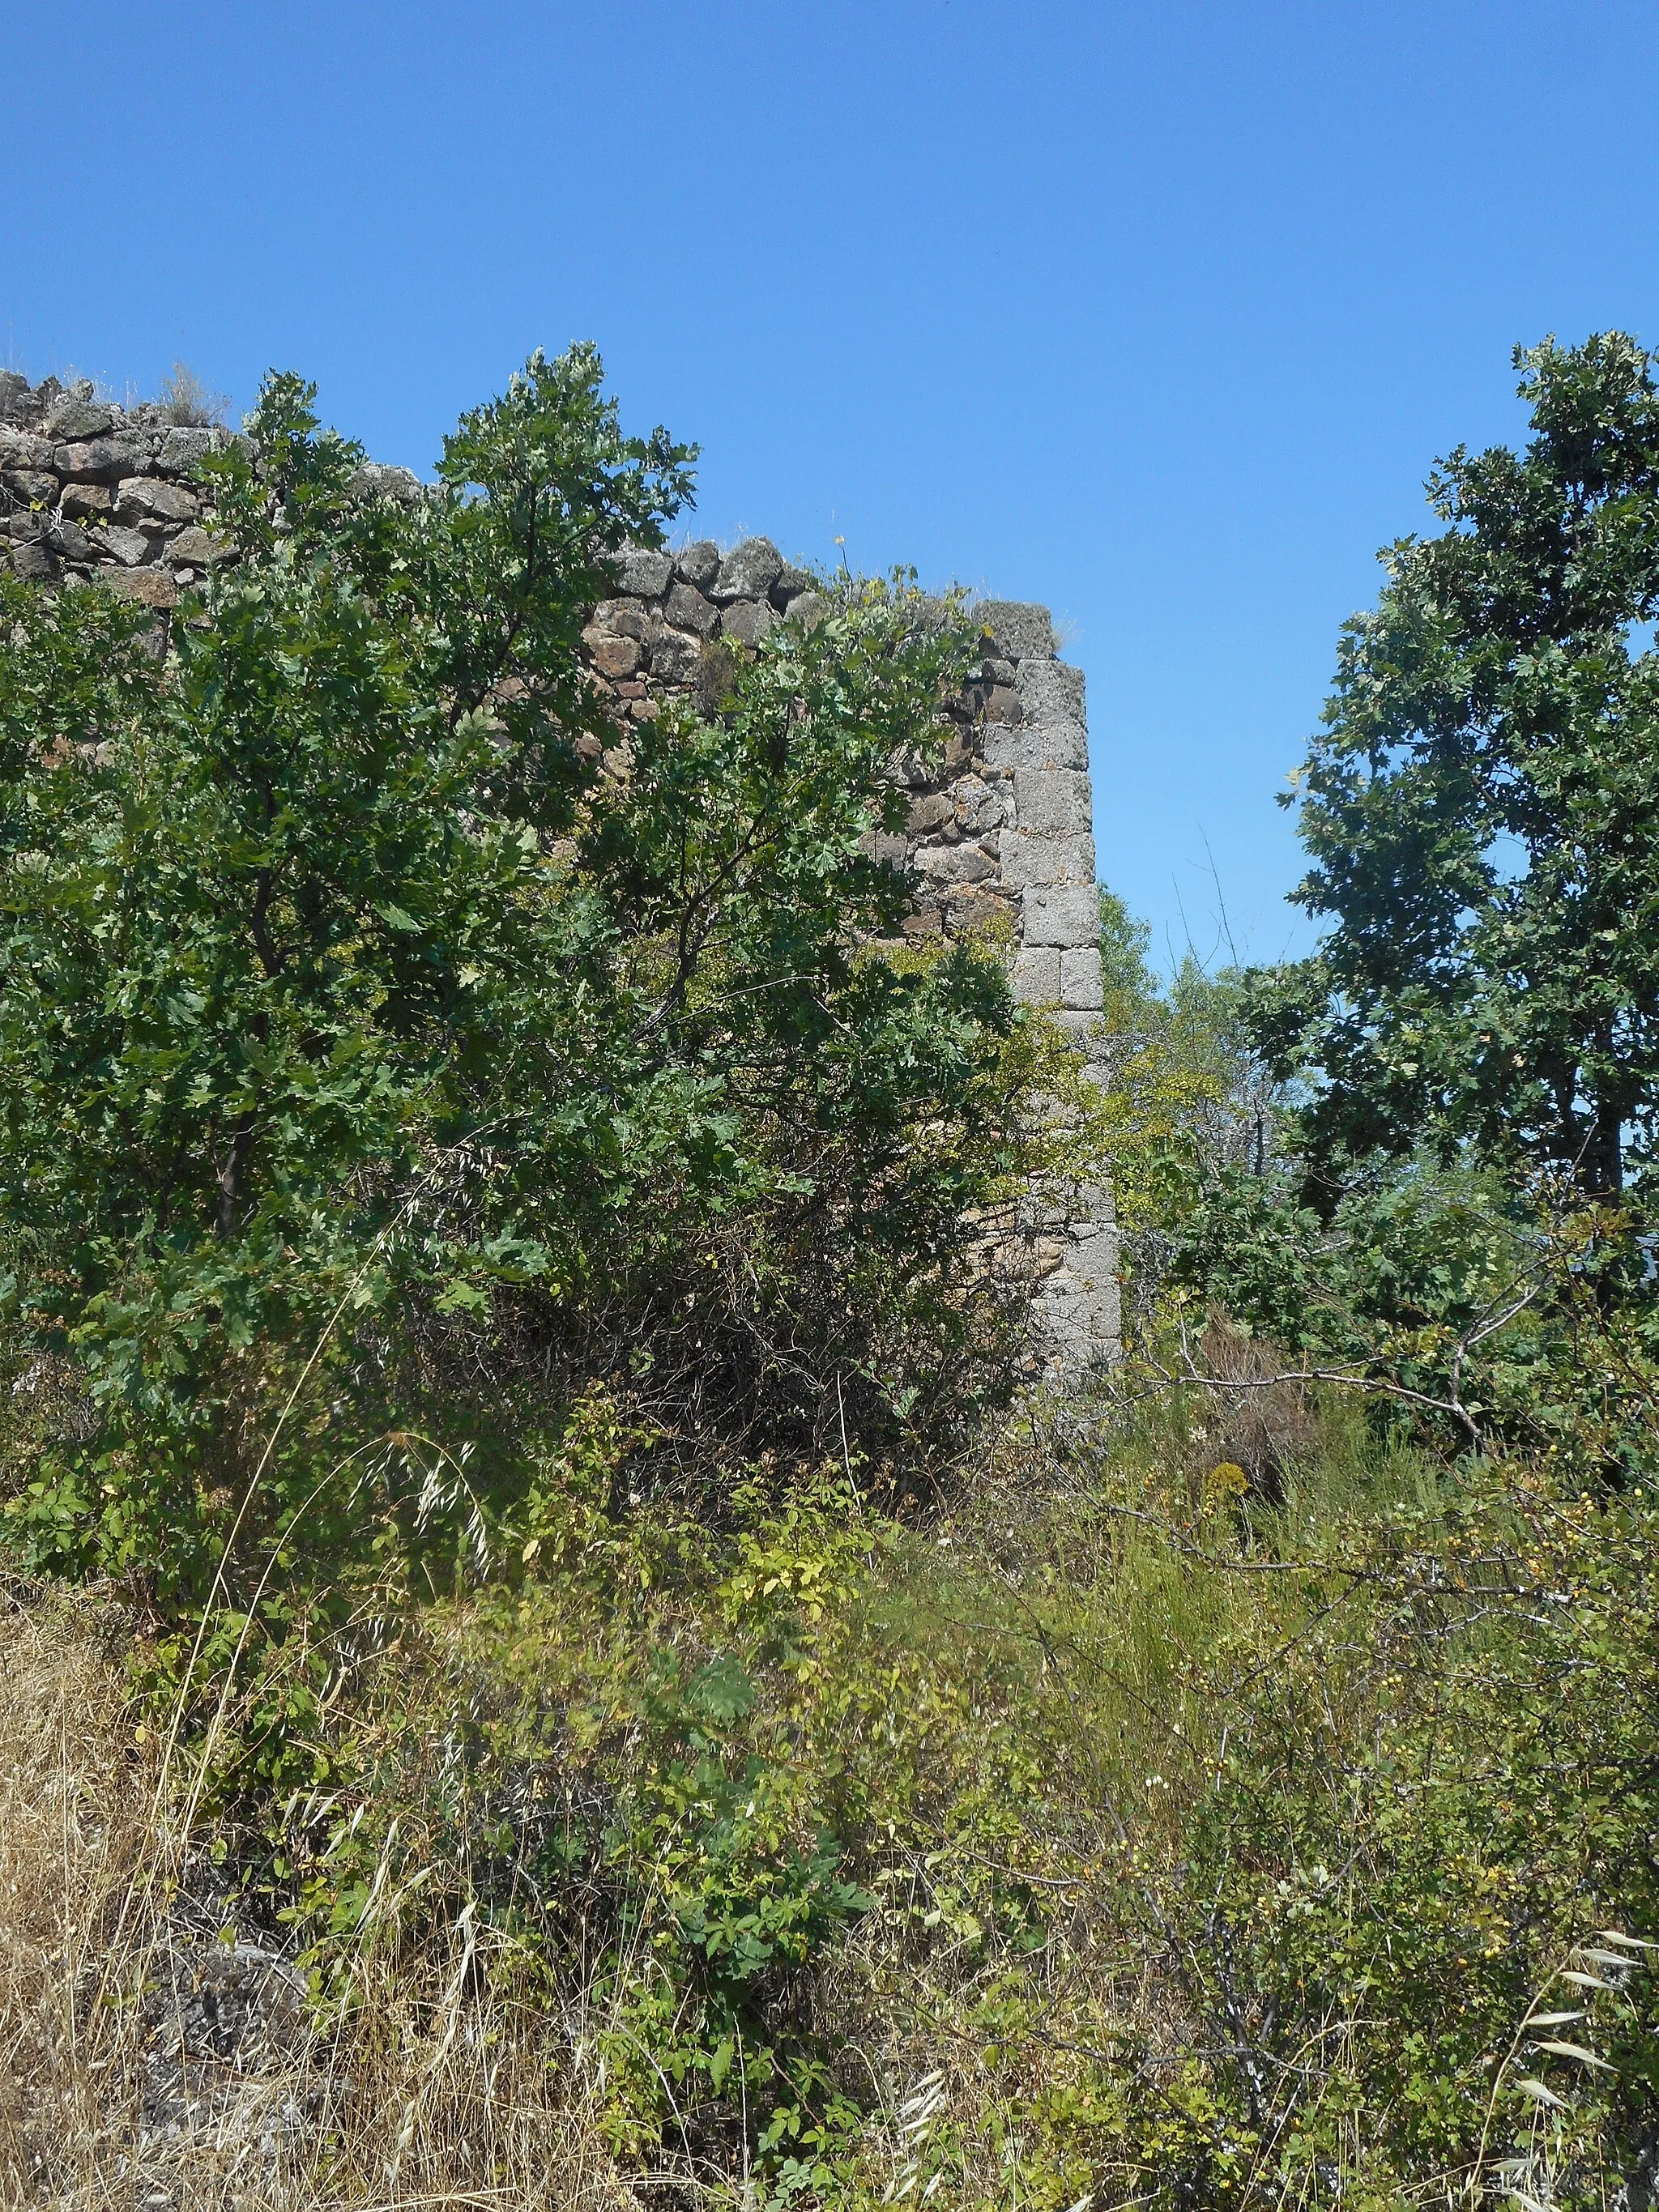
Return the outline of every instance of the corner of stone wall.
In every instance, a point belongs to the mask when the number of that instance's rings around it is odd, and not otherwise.
[[[981,743],[985,773],[1000,786],[999,888],[1018,902],[1018,945],[1012,981],[1021,1000],[1048,1009],[1083,1051],[1090,1074],[1103,1073],[1096,1034],[1103,997],[1084,672],[1059,659],[1049,611],[1040,605],[988,600],[972,611],[987,632],[996,659],[1012,674],[1012,699],[985,723]],[[1059,1380],[1116,1360],[1121,1348],[1119,1241],[1111,1190],[1103,1183],[1041,1194],[1030,1220],[1040,1283],[1034,1301],[1036,1333],[1048,1377]]]

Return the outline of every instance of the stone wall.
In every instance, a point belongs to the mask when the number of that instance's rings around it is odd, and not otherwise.
[[[916,870],[920,885],[907,933],[955,936],[1006,917],[1018,947],[1012,969],[1017,993],[1028,1002],[1049,1006],[1088,1056],[1103,994],[1083,672],[1060,659],[1048,611],[1027,604],[982,600],[973,610],[985,633],[986,653],[968,690],[951,706],[952,728],[941,763],[904,769],[910,799],[905,834],[875,838],[877,854]],[[671,552],[635,552],[622,563],[617,597],[597,607],[585,635],[592,666],[613,695],[619,719],[641,720],[662,694],[694,690],[719,640],[750,650],[782,614],[809,617],[820,602],[811,574],[787,562],[770,540],[755,537],[724,554],[708,540]],[[1071,1370],[1117,1353],[1120,1328],[1118,1244],[1109,1191],[1093,1188],[1048,1194],[1032,1207],[1022,1261],[1038,1271],[1037,1332],[1050,1371]]]
[[[918,891],[907,933],[955,936],[1002,916],[1012,932],[1014,988],[1025,1001],[1050,1006],[1086,1054],[1102,995],[1089,757],[1082,672],[1059,659],[1048,611],[1033,605],[983,600],[974,610],[985,634],[985,655],[969,689],[951,707],[952,726],[942,763],[902,769],[910,803],[905,835],[877,840],[877,851],[917,871]],[[197,463],[229,433],[173,422],[161,407],[118,408],[99,400],[86,384],[69,389],[0,373],[0,528],[18,575],[69,586],[94,580],[162,611],[218,557],[191,479]],[[616,595],[596,608],[584,635],[591,666],[623,726],[652,714],[665,694],[696,691],[718,668],[718,650],[750,651],[783,614],[809,617],[821,603],[811,573],[787,562],[769,539],[753,537],[725,553],[711,541],[623,556]],[[1055,1373],[1115,1355],[1119,1340],[1118,1254],[1109,1193],[1097,1189],[1046,1194],[1027,1224],[1027,1261],[1038,1272],[1037,1328],[1045,1364]],[[415,496],[418,482],[407,471],[367,465],[364,480]]]

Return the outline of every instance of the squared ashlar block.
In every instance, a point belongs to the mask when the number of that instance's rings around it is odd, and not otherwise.
[[[1097,946],[1066,950],[1060,952],[1060,1000],[1068,1008],[1097,1012],[1103,1004],[1102,960]]]
[[[1079,722],[1056,723],[1037,726],[987,725],[981,734],[980,755],[989,768],[1006,770],[1068,769],[1086,771],[1088,762],[1086,732]]]
[[[1024,723],[1038,726],[1061,724],[1086,725],[1084,671],[1062,661],[1031,659],[1021,662],[1017,668],[1016,687]]]
[[[1018,769],[1014,773],[1015,820],[1019,830],[1036,836],[1066,838],[1087,836],[1092,830],[1091,781],[1086,774],[1068,769]]]
[[[1099,947],[1099,906],[1097,887],[1092,881],[1047,886],[1031,885],[1024,891],[1022,904],[1022,941],[1027,949],[1054,947],[1066,951],[1088,946]]]
[[[1037,604],[983,600],[969,609],[969,618],[990,634],[997,656],[1018,663],[1029,659],[1052,659],[1056,651],[1050,611]]]
[[[1001,833],[1000,854],[1003,889],[1012,895],[1027,890],[1028,887],[1078,884],[1093,887],[1095,877],[1095,853],[1091,836],[1059,838],[1030,836],[1018,830]]]
[[[1052,1005],[1062,999],[1061,953],[1050,947],[1024,950],[1014,961],[1011,979],[1016,998],[1023,1003],[1033,1005]]]
[[[1097,1048],[1097,1034],[1100,1018],[1097,1012],[1060,1006],[1054,1010],[1052,1018],[1087,1062],[1094,1058]]]

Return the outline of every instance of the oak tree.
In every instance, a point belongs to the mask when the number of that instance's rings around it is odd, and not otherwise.
[[[1396,542],[1382,556],[1388,579],[1376,606],[1342,632],[1336,690],[1297,781],[1300,830],[1313,864],[1295,899],[1330,928],[1314,958],[1255,979],[1257,1027],[1284,1072],[1297,1066],[1315,1079],[1303,1124],[1317,1187],[1334,1191],[1346,1158],[1405,1155],[1424,1140],[1443,1154],[1569,1175],[1584,1193],[1611,1196],[1652,1152],[1659,1102],[1659,665],[1648,629],[1659,605],[1659,398],[1652,356],[1628,336],[1610,331],[1570,348],[1550,341],[1516,355],[1532,430],[1523,450],[1455,451],[1437,467],[1427,489],[1442,531]]]

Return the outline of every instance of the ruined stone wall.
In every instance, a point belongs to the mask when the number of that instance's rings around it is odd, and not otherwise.
[[[199,526],[200,506],[189,478],[198,462],[228,433],[174,424],[159,407],[125,410],[97,402],[85,386],[65,392],[52,379],[32,391],[20,376],[0,372],[0,524],[9,537],[11,565],[19,575],[35,580],[100,579],[123,596],[162,610],[175,604],[179,585],[194,582],[214,557],[213,542]]]
[[[906,771],[909,819],[903,836],[877,839],[877,851],[917,871],[919,890],[906,932],[953,936],[1006,917],[1016,945],[1012,981],[1022,1000],[1050,1007],[1087,1054],[1102,994],[1089,757],[1082,672],[1059,659],[1049,612],[1039,605],[984,600],[973,610],[985,633],[985,658],[959,702],[942,763]],[[229,433],[173,422],[161,407],[116,408],[83,385],[70,389],[0,373],[0,522],[13,569],[24,578],[70,586],[93,580],[161,611],[217,557],[191,479],[197,463]],[[596,608],[584,637],[590,664],[623,725],[643,719],[665,693],[695,691],[717,645],[750,651],[783,614],[810,615],[817,601],[815,579],[761,537],[724,552],[711,541],[623,556],[616,596]],[[1118,1243],[1107,1190],[1047,1193],[1029,1221],[1029,1260],[1038,1272],[1037,1328],[1045,1364],[1057,1373],[1115,1355],[1119,1340]],[[418,485],[410,472],[368,465],[364,479],[414,495]]]
[[[973,611],[985,634],[986,653],[965,693],[951,704],[952,728],[941,762],[908,769],[908,822],[902,836],[875,837],[877,854],[915,869],[920,887],[906,933],[957,936],[1006,917],[1017,947],[1012,974],[1020,998],[1051,1008],[1091,1060],[1103,989],[1083,672],[1059,659],[1050,615],[1040,605],[983,600]],[[591,665],[613,696],[620,720],[643,719],[663,694],[695,690],[712,645],[723,639],[750,650],[782,615],[809,616],[820,601],[811,573],[788,563],[770,540],[754,537],[726,553],[708,540],[672,551],[635,551],[622,562],[617,596],[597,607],[585,636]],[[1056,1374],[1115,1357],[1120,1342],[1119,1249],[1109,1190],[1094,1187],[1035,1195],[1021,1257],[1039,1273],[1036,1322],[1045,1366]]]

